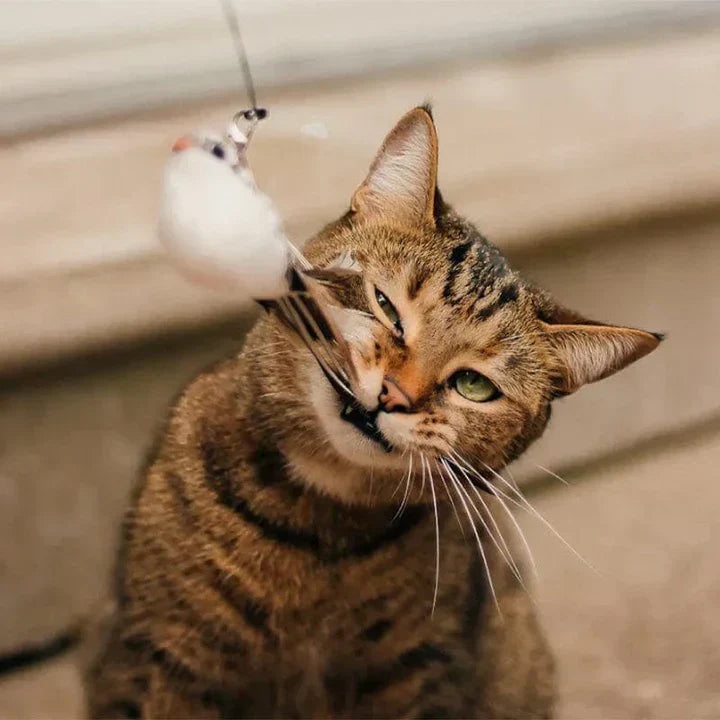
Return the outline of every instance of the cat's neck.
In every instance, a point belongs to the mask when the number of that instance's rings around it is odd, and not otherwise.
[[[288,464],[288,472],[291,478],[311,489],[320,495],[349,506],[367,507],[388,505],[386,494],[382,492],[389,479],[379,470],[357,466],[339,459],[324,457],[317,457],[299,450],[289,449],[286,453]],[[396,479],[395,486],[399,485]]]
[[[393,538],[408,532],[427,517],[427,508],[422,505],[409,505],[401,516],[396,518],[397,505],[344,502],[322,491],[301,476],[279,448],[268,445],[246,447],[239,455],[230,436],[224,433],[215,435],[210,430],[201,448],[206,482],[214,490],[217,500],[268,535],[275,536],[331,560],[350,555],[364,555]]]
[[[392,503],[370,503],[376,479],[365,469],[354,471],[336,465],[330,466],[320,460],[315,464],[304,456],[287,454],[282,435],[272,431],[254,409],[253,398],[257,397],[240,362],[226,364],[214,377],[206,376],[198,380],[184,400],[195,408],[203,408],[203,414],[194,417],[192,438],[183,432],[174,436],[185,448],[189,442],[198,448],[202,470],[199,492],[205,494],[211,490],[217,503],[231,510],[246,522],[257,527],[259,532],[280,538],[328,558],[338,557],[345,553],[368,553],[376,543],[411,529],[426,516],[427,508],[421,505],[407,507],[401,518],[394,518],[402,495],[398,495]],[[346,482],[350,474],[356,484],[358,502],[350,502],[325,491],[321,485],[330,481],[333,473],[338,481]]]

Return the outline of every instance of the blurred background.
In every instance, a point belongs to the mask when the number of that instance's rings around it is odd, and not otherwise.
[[[259,183],[279,204],[291,236],[300,242],[344,210],[385,133],[406,109],[432,98],[440,137],[440,187],[526,274],[590,317],[669,333],[661,349],[629,370],[557,404],[550,430],[514,470],[533,502],[598,571],[593,573],[540,525],[523,517],[538,564],[537,601],[559,660],[562,717],[720,718],[720,578],[717,557],[720,526],[720,2],[585,0],[235,0],[261,103],[271,110],[253,142],[251,157]],[[101,599],[110,576],[119,521],[137,470],[172,395],[203,365],[239,346],[254,315],[230,296],[202,291],[177,276],[160,253],[154,232],[163,163],[173,139],[197,127],[224,127],[235,110],[248,106],[220,3],[137,0],[2,0],[0,9],[0,718],[66,718],[82,715],[75,632]]]

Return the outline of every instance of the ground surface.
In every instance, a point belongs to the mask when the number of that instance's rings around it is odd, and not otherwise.
[[[538,601],[550,639],[560,660],[562,718],[720,718],[720,577],[717,572],[717,544],[720,539],[720,436],[704,437],[680,443],[574,479],[568,488],[561,484],[532,498],[537,507],[598,571],[592,572],[540,524],[531,519],[523,520],[539,566]],[[82,702],[77,673],[69,656],[32,670],[5,678],[0,684],[0,718],[72,718],[82,714]]]
[[[538,595],[547,630],[560,662],[562,696],[561,715],[568,718],[720,718],[720,578],[716,553],[720,536],[720,438],[716,437],[663,451],[621,467],[609,467],[539,499],[537,506],[599,573],[590,571],[537,523],[528,523],[530,546],[536,549],[540,575]]]

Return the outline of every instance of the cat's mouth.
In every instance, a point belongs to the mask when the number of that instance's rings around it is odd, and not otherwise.
[[[340,416],[343,420],[351,424],[368,438],[377,443],[387,452],[392,452],[393,446],[385,437],[379,429],[377,425],[377,421],[378,411],[368,411],[353,400],[347,400],[341,409]]]

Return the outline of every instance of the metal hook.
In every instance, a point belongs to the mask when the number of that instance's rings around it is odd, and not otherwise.
[[[230,137],[237,143],[248,144],[259,122],[268,116],[268,111],[264,108],[253,108],[239,111],[233,116],[230,134]]]

